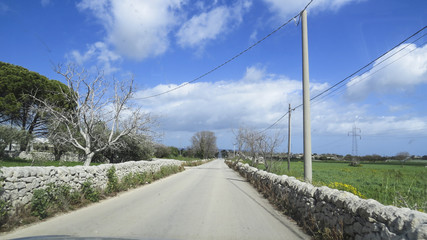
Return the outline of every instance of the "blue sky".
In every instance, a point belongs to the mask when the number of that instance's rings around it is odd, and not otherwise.
[[[106,74],[121,79],[133,74],[138,90],[136,96],[141,98],[163,92],[190,81],[224,62],[260,39],[297,14],[310,1],[290,0],[261,0],[207,1],[173,0],[140,1],[88,0],[76,1],[66,0],[0,0],[0,60],[25,67],[53,79],[62,80],[52,69],[54,64],[75,62],[89,69],[102,68]],[[155,98],[134,100],[145,110],[158,117],[161,143],[181,147],[189,146],[191,137],[196,131],[208,130],[216,133],[219,148],[233,148],[233,128],[246,127],[261,130],[265,129],[286,113],[289,103],[294,107],[302,103],[301,88],[301,27],[296,19],[263,42],[223,67],[201,79],[175,91]],[[362,138],[358,142],[359,155],[373,154],[392,155],[404,151],[417,155],[427,155],[427,62],[426,29],[410,40],[420,39],[414,43],[406,43],[394,51],[396,55],[383,63],[377,62],[345,83],[338,91],[311,102],[313,153],[333,153],[346,154],[352,152],[352,139],[348,134],[354,125],[361,129]],[[315,0],[308,8],[309,51],[311,92],[313,96],[340,81],[425,26],[427,22],[427,2],[423,0],[400,1],[396,0]],[[292,114],[292,152],[302,152],[302,108],[297,108]],[[287,136],[287,117],[267,132],[271,135],[278,131]],[[286,151],[286,139],[278,151]]]

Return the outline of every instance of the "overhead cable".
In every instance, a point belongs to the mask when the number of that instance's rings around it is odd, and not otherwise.
[[[313,100],[319,97],[337,86],[353,77],[364,69],[368,67],[375,62],[389,53],[404,43],[408,40],[416,35],[425,29],[427,26],[424,26],[424,27],[416,32],[406,39],[384,53],[364,66],[360,68],[355,72],[351,74],[342,80],[338,82],[332,86],[318,94],[311,98],[310,100]],[[378,64],[382,63],[398,53],[410,45],[407,45],[389,56],[378,63]],[[425,36],[427,34],[425,34],[418,39],[414,41],[416,41]]]
[[[327,89],[321,92],[310,99],[310,101],[311,101],[319,97],[337,87],[344,82],[350,79],[357,74],[374,63],[375,62],[386,55],[418,34],[427,28],[427,26],[424,26],[424,27],[420,29],[390,49],[365,65],[342,80],[336,83]],[[290,112],[288,111],[278,119],[278,120],[262,131],[263,132],[273,127]],[[381,63],[393,56],[408,46],[405,46],[405,47],[399,50],[391,55],[380,62]],[[290,111],[292,111],[303,106],[302,102],[301,104],[295,107]],[[420,37],[413,42],[417,41],[426,35],[427,34],[425,34]]]
[[[299,17],[301,12],[307,9],[309,5],[314,1],[312,0],[304,7],[304,9],[277,28],[264,37],[245,49],[226,61],[212,69],[199,76],[188,82],[186,82],[178,86],[166,91],[156,94],[144,97],[137,97],[133,99],[141,99],[139,100],[147,99],[160,96],[171,92],[179,89],[194,82],[199,80],[204,77],[208,75],[234,60],[250,50],[274,34],[287,25],[296,18]]]
[[[403,55],[378,69],[370,73],[362,78],[357,82],[351,85],[352,86],[347,86],[347,89],[358,84],[364,80],[365,80],[380,71],[394,63],[398,61],[402,58],[405,57],[416,50],[418,48],[414,48]],[[338,90],[342,88],[342,87],[346,85],[339,85],[341,86],[337,86],[337,87],[321,97],[322,98],[318,98],[317,94],[314,98],[311,99],[317,98],[317,102],[319,102]],[[381,61],[375,66],[377,66],[394,56],[398,53],[410,46],[411,45],[406,45],[397,51]],[[427,34],[424,34],[424,35],[417,39],[411,42],[411,43],[415,43],[416,42],[427,35]],[[360,76],[361,76],[374,69],[368,69],[363,72]],[[425,42],[420,45],[423,45],[427,42]],[[344,90],[342,89],[340,92]]]

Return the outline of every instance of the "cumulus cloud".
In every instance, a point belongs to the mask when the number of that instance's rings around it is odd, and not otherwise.
[[[301,10],[311,1],[309,0],[302,1],[300,0],[263,0],[267,4],[272,12],[275,12],[280,19],[291,17],[298,13]],[[329,10],[332,11],[336,11],[345,5],[354,2],[359,2],[364,0],[315,0],[310,6],[309,10],[317,12],[318,11],[325,11]]]
[[[241,1],[232,6],[220,5],[208,11],[205,11],[198,15],[194,16],[182,25],[176,35],[179,45],[183,47],[193,47],[203,45],[206,41],[215,39],[222,34],[228,32],[232,28],[238,25],[242,22],[243,15],[251,6],[251,1]],[[204,5],[199,8],[205,9]]]
[[[241,127],[247,127],[262,130],[269,126],[277,120],[287,112],[289,102],[294,108],[302,103],[302,84],[300,80],[292,80],[285,76],[270,73],[264,68],[257,66],[248,67],[240,79],[215,82],[196,82],[161,96],[142,100],[136,100],[146,111],[159,116],[160,128],[164,133],[167,144],[185,147],[193,134],[198,131],[206,130],[213,131],[217,134],[219,141],[223,146],[228,148],[232,146],[233,136],[231,130]],[[350,104],[330,98],[314,102],[311,106],[311,117],[312,135],[320,139],[325,139],[321,136],[336,136],[340,139],[349,139],[347,135],[355,123],[363,130],[363,136],[416,136],[427,131],[427,116],[395,116],[392,111],[387,115],[378,115],[371,105]],[[302,106],[292,112],[292,131],[294,136],[298,137],[302,136]],[[164,92],[176,87],[177,85],[159,85],[155,87],[137,92],[135,98],[141,98]],[[329,84],[311,83],[311,95],[329,88]],[[272,130],[286,132],[287,126],[287,117],[276,125]]]
[[[164,53],[167,49],[169,45],[168,35],[171,30],[177,23],[178,16],[177,13],[181,6],[184,0],[164,0],[148,1],[126,0],[83,0],[77,6],[82,11],[86,10],[91,12],[104,28],[106,33],[105,42],[112,45],[117,53],[132,59],[139,60],[152,56],[156,56]]]
[[[300,81],[290,79],[285,76],[267,73],[266,70],[258,67],[248,67],[242,78],[234,81],[221,81],[212,83],[208,82],[199,82],[190,84],[180,89],[158,97],[142,100],[140,103],[144,106],[145,110],[162,116],[163,122],[163,127],[169,131],[186,131],[215,130],[237,128],[242,125],[252,126],[262,128],[267,127],[274,122],[286,112],[288,107],[288,103],[292,103],[295,106],[301,102],[301,89],[302,85]],[[136,97],[142,97],[164,92],[178,85],[159,85],[153,88],[144,90],[137,93]]]
[[[418,47],[414,44],[405,44],[386,55],[375,62],[373,68],[369,71],[352,79],[347,85],[347,97],[352,100],[362,100],[374,93],[379,94],[396,93],[411,90],[418,85],[427,83],[427,44],[422,47]],[[389,57],[390,57],[388,60],[384,60]]]

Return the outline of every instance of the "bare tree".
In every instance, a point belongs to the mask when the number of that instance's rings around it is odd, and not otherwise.
[[[196,155],[203,158],[204,159],[212,157],[217,153],[216,137],[214,133],[209,131],[200,131],[202,132],[197,132],[192,138],[192,148]]]
[[[245,129],[241,127],[241,128],[238,129],[237,134],[233,129],[233,133],[235,136],[235,141],[234,145],[236,146],[237,144],[237,150],[238,160],[240,160],[242,152],[245,142],[244,137]],[[236,157],[236,154],[234,154],[234,157]]]
[[[403,165],[406,161],[410,159],[411,155],[410,156],[409,152],[401,152],[397,153],[395,158],[401,162],[401,166],[403,167]]]
[[[49,134],[55,135],[55,140],[59,141],[63,144],[70,144],[85,153],[85,166],[90,164],[94,155],[109,148],[116,148],[120,147],[120,139],[126,136],[136,136],[139,134],[144,134],[148,132],[153,122],[149,114],[143,113],[139,107],[131,106],[130,100],[134,92],[133,85],[133,76],[130,80],[120,81],[113,79],[113,90],[108,88],[110,82],[106,80],[102,72],[98,72],[92,80],[87,71],[70,64],[65,67],[59,66],[54,70],[64,77],[67,85],[69,89],[62,89],[57,93],[63,96],[72,107],[66,108],[59,108],[50,102],[44,101],[38,98],[37,100],[43,103],[45,113],[48,114],[53,131]]]
[[[268,135],[264,133],[260,133],[258,138],[257,140],[259,147],[259,149],[263,157],[263,160],[267,171],[270,171],[272,166],[273,157],[274,153],[281,143],[282,145],[282,143],[284,139],[280,132],[277,132],[273,135]]]
[[[243,142],[243,147],[245,151],[249,153],[250,157],[251,157],[252,165],[256,165],[255,164],[259,150],[260,144],[259,142],[262,137],[260,133],[255,130],[247,128],[243,128],[240,130],[239,138],[241,138]]]
[[[250,156],[251,160],[251,164],[254,165],[261,155],[267,170],[271,170],[273,155],[278,146],[283,142],[283,136],[278,132],[273,135],[268,135],[264,132],[260,132],[252,129],[246,128],[240,128],[235,136],[236,138],[236,142],[239,147],[239,153],[241,148],[245,150]]]

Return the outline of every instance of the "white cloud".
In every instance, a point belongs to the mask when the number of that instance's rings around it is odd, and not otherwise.
[[[67,56],[69,60],[74,62],[82,66],[86,63],[95,63],[95,65],[99,65],[106,75],[107,74],[117,71],[119,69],[115,65],[116,63],[121,61],[123,59],[119,55],[108,49],[108,47],[105,43],[101,42],[97,42],[92,44],[87,47],[87,52],[81,53],[77,50],[71,51]]]
[[[221,81],[213,83],[205,82],[192,83],[176,91],[171,92],[160,97],[143,100],[140,102],[146,110],[162,116],[164,120],[163,127],[168,130],[178,131],[192,131],[237,128],[243,124],[261,128],[266,127],[278,119],[283,113],[287,111],[287,103],[298,104],[301,100],[300,96],[301,92],[301,81],[291,80],[284,76],[265,73],[265,70],[254,67],[249,67],[242,79],[235,81]],[[163,92],[175,87],[177,85],[159,85],[154,88],[138,92],[137,97],[142,97]]]
[[[275,12],[280,19],[292,17],[299,13],[311,0],[300,1],[302,0],[263,0],[268,4],[270,11]],[[332,11],[336,11],[345,5],[354,2],[359,2],[364,0],[315,0],[310,6],[308,10],[316,12],[317,11],[325,11],[329,10]]]
[[[204,82],[191,83],[184,87],[161,96],[138,101],[146,111],[159,116],[161,130],[165,136],[165,144],[183,147],[189,145],[189,140],[195,132],[203,130],[213,131],[217,134],[220,147],[232,148],[233,135],[231,131],[242,126],[262,130],[269,126],[286,113],[288,109],[288,103],[295,107],[302,102],[302,81],[289,79],[285,76],[268,73],[266,69],[259,67],[248,67],[242,78],[234,81]],[[330,98],[314,102],[311,106],[311,124],[313,137],[320,139],[316,146],[328,144],[325,137],[341,143],[347,138],[351,150],[351,139],[347,135],[355,123],[362,129],[363,141],[368,137],[418,137],[427,131],[427,116],[401,116],[395,115],[391,112],[385,116],[379,115],[373,110],[371,105],[350,104]],[[292,134],[299,140],[302,135],[302,106],[292,113]],[[176,85],[159,85],[155,87],[137,92],[136,97],[144,97],[164,92],[178,86]],[[311,83],[311,95],[329,88],[328,84]],[[278,130],[287,131],[287,118],[285,118],[271,130]],[[374,149],[364,149],[368,153],[388,152],[386,143],[382,150]],[[301,146],[298,140],[294,143],[298,153]],[[345,149],[335,149],[334,151],[349,152]]]
[[[427,83],[427,45],[417,48],[417,46],[413,44],[407,44],[401,46],[378,60],[374,64],[373,68],[369,71],[352,79],[347,85],[347,97],[352,100],[362,100],[371,94],[375,93],[379,94],[396,93],[412,90],[415,86]],[[397,54],[382,63],[381,62],[390,56],[395,53]]]
[[[105,43],[114,46],[116,52],[127,57],[137,60],[141,60],[145,58],[162,54],[166,51],[169,45],[168,35],[171,30],[177,23],[178,16],[176,12],[181,6],[184,0],[164,0],[148,1],[126,0],[84,0],[77,5],[80,10],[90,10],[103,26],[106,32]]]
[[[251,6],[251,1],[241,1],[232,6],[228,6],[224,5],[216,7],[210,10],[194,16],[182,25],[176,35],[178,40],[178,44],[183,47],[192,47],[204,45],[207,41],[217,39],[220,35],[228,32],[228,31],[242,22],[243,15]],[[204,5],[200,8],[205,9]]]

